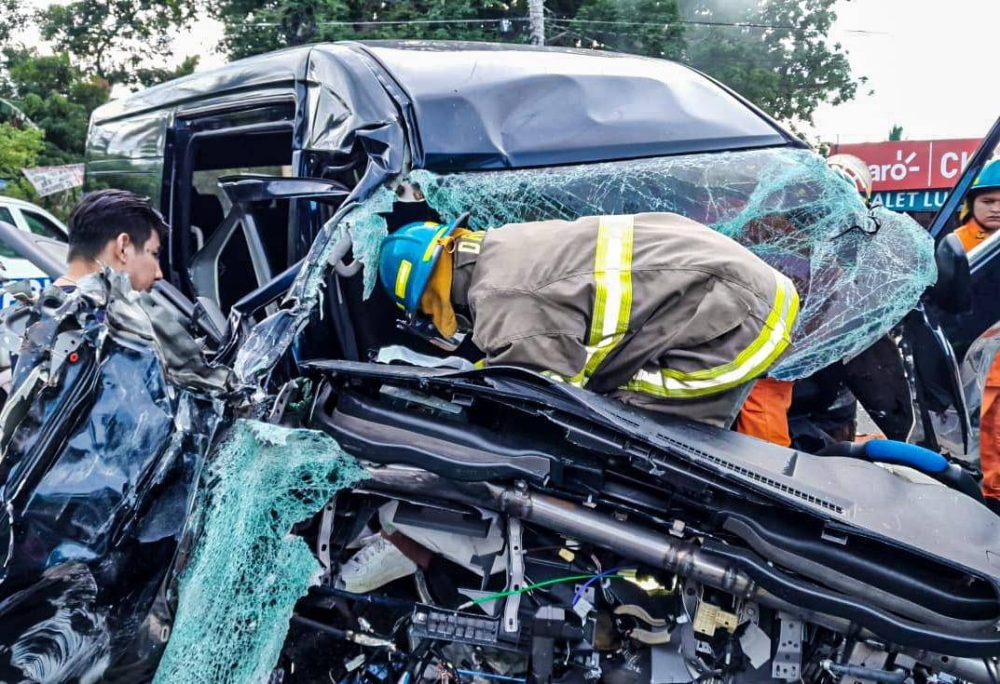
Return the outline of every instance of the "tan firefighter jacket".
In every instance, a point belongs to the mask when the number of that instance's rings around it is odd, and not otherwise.
[[[456,283],[467,284],[467,305],[473,321],[473,341],[486,355],[484,363],[527,367],[600,393],[628,390],[666,399],[701,397],[729,390],[764,373],[787,348],[800,302],[792,283],[738,243],[702,225],[675,214],[651,213],[632,216],[585,217],[572,222],[558,220],[505,226],[456,242]]]

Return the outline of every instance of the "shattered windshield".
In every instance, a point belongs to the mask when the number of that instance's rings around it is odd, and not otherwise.
[[[806,150],[780,148],[527,170],[440,175],[424,170],[413,170],[406,179],[445,221],[471,210],[471,227],[487,229],[514,223],[595,215],[671,211],[705,224],[741,243],[795,282],[804,304],[793,338],[793,346],[772,371],[775,378],[798,379],[863,350],[902,319],[936,277],[932,240],[912,218],[880,208],[868,210],[852,185],[829,169],[823,158]],[[368,295],[375,286],[378,246],[388,230],[384,214],[392,206],[393,194],[383,189],[344,219],[353,237],[355,254],[366,264],[365,283]]]

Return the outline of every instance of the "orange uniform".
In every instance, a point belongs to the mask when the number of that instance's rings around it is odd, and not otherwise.
[[[982,228],[974,218],[970,218],[966,223],[954,231],[954,234],[959,237],[967,253],[979,245],[992,235],[992,232]]]
[[[980,439],[980,458],[983,475],[982,488],[984,496],[1000,500],[1000,400],[1000,353],[992,361],[985,383],[981,406]]]
[[[792,400],[793,382],[783,381],[765,377],[758,380],[744,403],[736,420],[735,428],[738,432],[759,438],[766,441],[786,447],[791,445],[791,440],[788,423],[788,413]]]

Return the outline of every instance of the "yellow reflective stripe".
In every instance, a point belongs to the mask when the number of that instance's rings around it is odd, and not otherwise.
[[[589,379],[594,374],[605,359],[617,346],[619,342],[623,339],[624,334],[619,334],[609,338],[602,339],[602,345],[596,347],[586,346],[587,354],[587,361],[581,375]]]
[[[407,260],[402,260],[396,278],[394,290],[395,296],[400,299],[405,299],[406,287],[412,268],[411,262]]]
[[[539,373],[548,378],[557,382],[569,384],[579,388],[584,387],[584,376],[582,372],[572,377],[563,376],[553,371],[544,370]]]
[[[764,327],[753,343],[739,354],[733,362],[715,368],[684,373],[669,369],[662,369],[658,372],[642,370],[624,388],[664,398],[685,398],[703,396],[731,389],[758,376],[767,370],[789,346],[791,332],[799,311],[799,298],[792,282],[779,274],[775,301]]]
[[[790,289],[792,297],[797,297],[793,287],[786,287],[782,281],[785,277],[779,276],[774,304],[758,336],[749,346],[739,353],[735,359],[729,363],[712,368],[687,372],[683,372],[670,369],[664,369],[660,372],[666,377],[670,377],[682,381],[712,379],[728,373],[742,366],[765,346],[772,343],[771,338],[780,327],[786,325],[783,316],[787,315],[786,300]],[[790,330],[787,330],[786,337],[790,336]]]
[[[433,257],[435,249],[438,247],[438,240],[442,238],[449,226],[445,225],[440,228],[428,245],[423,255],[422,260],[424,262],[428,261]]]
[[[633,296],[632,269],[634,238],[634,216],[605,216],[600,218],[595,255],[595,298],[587,346],[587,359],[579,377],[581,381],[590,378],[623,338],[629,326]]]

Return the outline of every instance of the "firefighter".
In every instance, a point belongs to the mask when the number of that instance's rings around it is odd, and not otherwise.
[[[387,237],[381,248],[379,274],[382,285],[405,315],[409,328],[451,350],[458,346],[457,331],[471,332],[473,342],[485,356],[482,365],[516,365],[639,406],[724,427],[730,426],[754,380],[768,369],[787,348],[800,303],[793,283],[734,241],[698,223],[675,214],[651,213],[514,224],[483,232],[468,231],[461,219],[447,225],[411,223]]]
[[[973,182],[966,196],[960,216],[966,222],[955,231],[967,253],[973,250],[995,234],[1000,227],[1000,159],[987,164]]]

